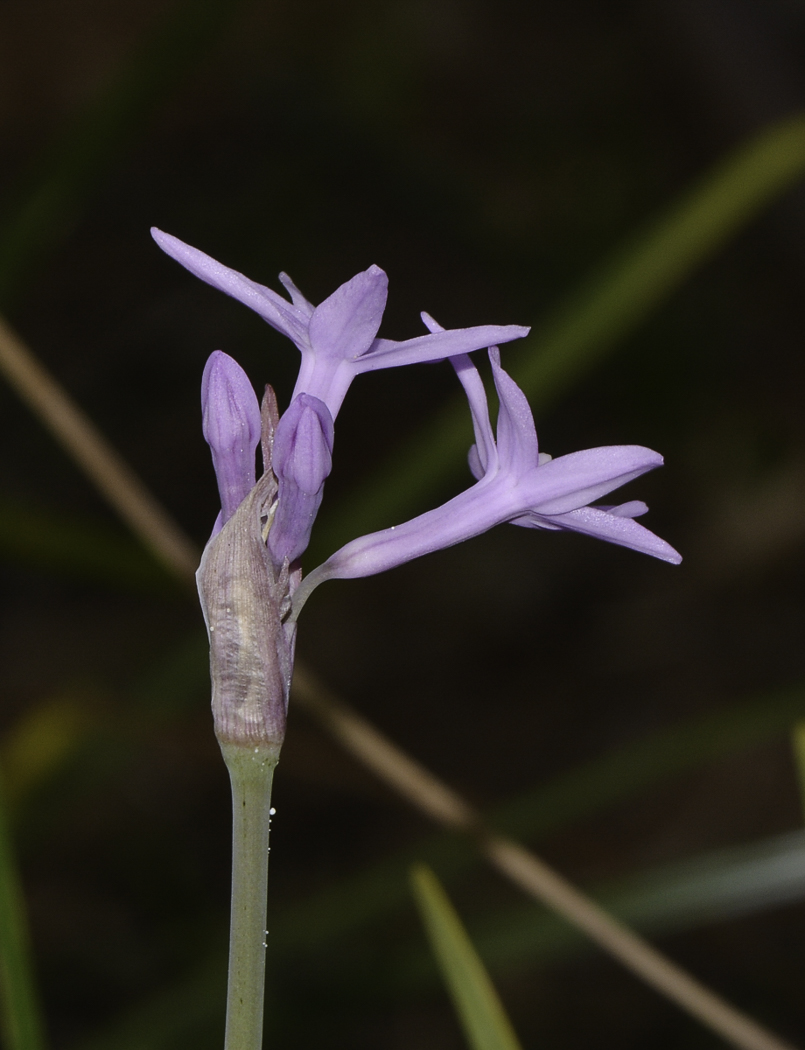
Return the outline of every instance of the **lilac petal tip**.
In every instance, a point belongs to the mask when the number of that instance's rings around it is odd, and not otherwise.
[[[311,343],[316,353],[329,358],[353,360],[364,354],[372,344],[378,332],[386,304],[388,292],[388,278],[383,270],[374,265],[342,285],[315,309],[310,321],[309,334]]]
[[[308,545],[312,527],[322,499],[324,483],[332,468],[333,420],[327,407],[320,399],[302,393],[293,402],[278,424],[274,442],[272,466],[279,483],[277,510],[268,537],[269,550],[278,563],[286,559],[291,562],[299,558]]]
[[[224,524],[230,518],[255,483],[255,451],[260,439],[261,425],[260,408],[252,386],[244,371],[231,357],[220,351],[215,351],[207,361],[202,378],[202,398],[203,434],[211,449],[221,501]]]

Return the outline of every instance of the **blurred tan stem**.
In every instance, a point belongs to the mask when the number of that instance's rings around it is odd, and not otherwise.
[[[481,852],[494,867],[534,897],[551,907],[658,991],[741,1050],[793,1050],[790,1046],[699,983],[516,842],[493,834],[470,804],[333,696],[301,662],[297,660],[292,691],[296,703],[308,709],[345,750],[381,778],[410,803],[447,828],[473,835]],[[128,525],[172,572],[184,579],[193,576],[199,557],[191,543],[84,414],[13,332],[0,319],[0,368],[39,418],[70,453]]]
[[[741,1050],[793,1050],[790,1046],[704,986],[612,916],[527,849],[511,839],[495,834],[483,821],[482,815],[459,795],[376,730],[361,717],[335,699],[310,672],[297,666],[292,691],[294,701],[315,715],[320,723],[351,753],[402,796],[433,819],[452,830],[468,833],[492,866],[533,897],[557,912],[640,978]]]
[[[119,515],[152,553],[173,572],[183,578],[192,580],[199,561],[199,554],[194,545],[107,440],[7,324],[0,318],[0,369],[22,399],[84,471]]]

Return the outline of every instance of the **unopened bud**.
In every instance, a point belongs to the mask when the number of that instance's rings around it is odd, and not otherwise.
[[[268,537],[268,548],[278,564],[299,558],[308,545],[312,527],[322,499],[324,483],[332,468],[333,422],[327,406],[319,399],[307,394],[300,394],[293,402],[278,424],[273,445],[272,467],[279,483],[279,495],[276,513]]]
[[[242,368],[231,357],[220,351],[215,351],[207,361],[202,379],[203,434],[211,449],[222,507],[222,523],[226,524],[255,483],[255,451],[261,435],[261,415],[256,396],[249,380]]]

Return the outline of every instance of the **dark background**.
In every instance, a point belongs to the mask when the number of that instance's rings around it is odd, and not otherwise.
[[[390,301],[381,334],[400,339],[421,333],[420,308],[449,326],[536,322],[609,253],[748,137],[805,107],[805,4],[793,1],[414,0],[193,3],[1,0],[0,14],[0,301],[8,319],[201,545],[217,513],[215,484],[200,429],[198,383],[208,353],[223,348],[286,403],[297,371],[297,350],[249,311],[190,277],[152,245],[147,228],[158,225],[264,284],[286,269],[314,303],[373,262],[390,274]],[[663,452],[667,466],[623,492],[652,506],[646,523],[686,556],[679,569],[583,537],[506,528],[373,579],[331,584],[317,592],[300,623],[299,652],[340,694],[437,773],[483,807],[514,797],[630,741],[803,680],[805,473],[802,360],[805,196],[797,189],[773,205],[537,419],[542,447],[555,455],[599,444],[640,443]],[[228,790],[206,707],[200,616],[192,599],[153,573],[90,566],[88,530],[128,551],[120,525],[82,475],[5,384],[0,389],[2,751],[51,1034],[56,1047],[220,1045],[229,848]],[[537,848],[581,885],[798,828],[803,815],[785,731],[646,790],[545,837]],[[323,946],[283,933],[271,958],[269,1038],[284,1046],[455,1048],[464,1043],[436,978],[410,979],[401,957],[425,946],[407,902]],[[277,783],[269,926],[327,889],[432,832],[298,712],[293,712]],[[526,959],[493,971],[526,1047],[708,1047],[718,1042],[596,951]],[[805,910],[797,903],[660,937],[660,946],[716,989],[794,1041],[804,1036]],[[455,389],[445,363],[358,377],[338,421],[335,462],[320,523],[346,499]],[[467,920],[522,903],[517,893],[479,865],[449,890]],[[458,474],[410,514],[451,496],[468,481]],[[355,534],[391,521],[355,523]],[[75,558],[61,547],[75,534]]]

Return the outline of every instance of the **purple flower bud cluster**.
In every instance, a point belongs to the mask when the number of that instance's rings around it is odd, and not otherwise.
[[[315,586],[327,579],[368,576],[470,538],[504,522],[530,528],[581,532],[678,564],[681,558],[673,548],[634,520],[648,509],[638,500],[617,506],[591,505],[620,486],[663,463],[661,455],[637,445],[594,448],[553,459],[539,451],[533,417],[524,394],[500,365],[499,345],[526,335],[530,329],[513,325],[444,330],[427,313],[422,316],[429,333],[400,342],[377,337],[389,289],[386,274],[375,265],[346,282],[320,304],[314,307],[284,273],[279,277],[291,301],[170,236],[153,229],[158,246],[198,277],[250,307],[297,346],[302,362],[289,408],[278,420],[270,387],[262,411],[247,376],[234,360],[218,350],[208,360],[202,382],[203,434],[211,448],[222,508],[199,571],[199,584],[218,678],[228,683],[215,720],[221,739],[254,741],[264,734],[281,743],[292,659],[296,615]],[[352,540],[302,580],[299,560],[307,546],[332,465],[334,422],[352,380],[363,371],[450,359],[468,398],[475,436],[468,460],[476,483],[440,507],[400,525]],[[496,433],[492,429],[484,386],[468,353],[487,347],[499,404]],[[253,620],[264,603],[275,605],[259,632],[236,622],[232,609]],[[272,693],[262,714],[252,685],[255,678]],[[239,652],[244,643],[251,650],[269,632],[269,653]],[[255,482],[255,454],[262,440],[264,475]]]

